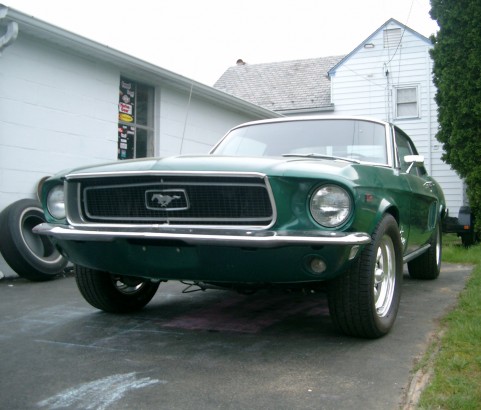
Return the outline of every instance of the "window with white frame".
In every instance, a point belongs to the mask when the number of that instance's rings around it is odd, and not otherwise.
[[[397,87],[395,90],[396,99],[396,103],[395,107],[396,111],[395,114],[396,118],[414,118],[419,117],[419,105],[418,86],[409,86],[407,87]]]

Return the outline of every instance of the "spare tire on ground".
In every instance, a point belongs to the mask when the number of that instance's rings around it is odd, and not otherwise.
[[[62,256],[47,237],[34,234],[32,230],[36,225],[45,222],[44,214],[39,202],[32,199],[21,199],[6,207],[0,214],[0,251],[8,265],[21,277],[34,281],[43,281],[54,279],[58,274],[62,273],[68,262],[66,258]]]

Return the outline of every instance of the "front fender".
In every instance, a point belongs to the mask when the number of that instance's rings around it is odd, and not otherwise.
[[[359,192],[357,200],[358,205],[352,228],[356,231],[359,229],[372,235],[374,231],[384,215],[388,214],[392,215],[398,224],[401,235],[403,246],[406,247],[410,229],[409,220],[409,204],[400,203],[393,198],[385,195],[385,192],[371,190]]]

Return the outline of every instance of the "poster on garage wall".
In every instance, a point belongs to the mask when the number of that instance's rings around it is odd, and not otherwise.
[[[135,126],[129,124],[135,122],[135,90],[136,86],[134,82],[121,78],[119,90],[118,119],[119,123],[118,128],[118,159],[129,159],[134,158],[135,152],[134,153],[135,139]]]

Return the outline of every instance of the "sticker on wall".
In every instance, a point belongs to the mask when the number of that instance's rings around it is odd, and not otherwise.
[[[133,109],[132,110],[132,105],[124,103],[119,103],[119,112],[121,113],[125,113],[131,115],[132,115]]]
[[[130,82],[124,81],[126,80],[121,80],[121,87],[119,88],[126,90],[130,90],[132,87],[132,83]]]
[[[120,113],[119,116],[119,120],[123,122],[133,122],[133,117],[131,115],[123,113]]]

